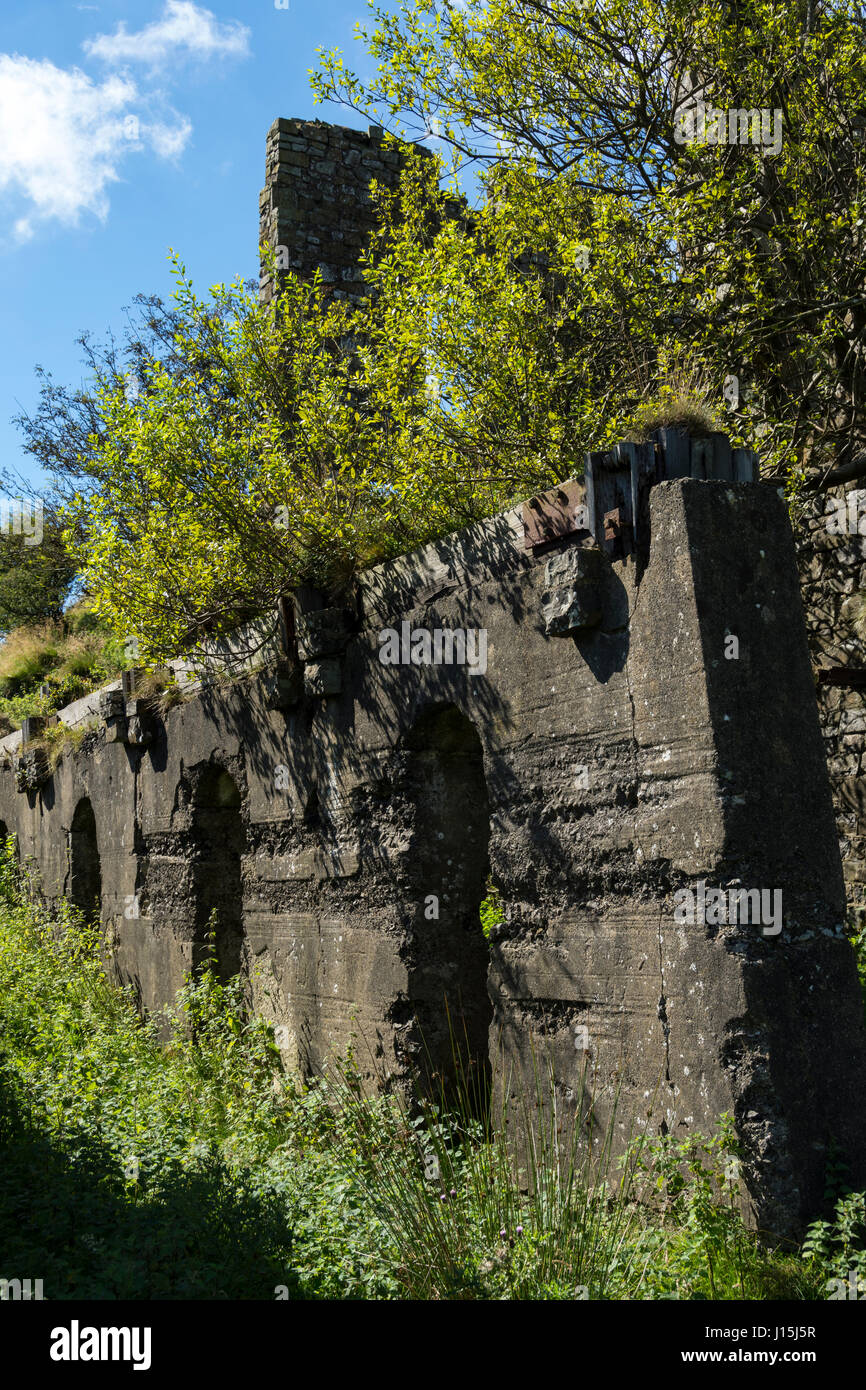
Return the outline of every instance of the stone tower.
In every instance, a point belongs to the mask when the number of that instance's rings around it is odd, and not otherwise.
[[[383,146],[383,128],[371,125],[366,132],[313,120],[275,119],[267,134],[265,186],[260,196],[260,243],[277,249],[277,267],[311,277],[318,269],[335,298],[352,298],[364,292],[357,263],[375,225],[370,186],[373,180],[392,188],[400,178],[401,154]],[[274,289],[268,277],[262,276],[261,297],[268,299]]]

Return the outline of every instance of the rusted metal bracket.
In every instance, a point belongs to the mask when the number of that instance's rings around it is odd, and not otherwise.
[[[626,554],[631,548],[632,526],[631,522],[625,519],[622,508],[618,507],[606,513],[603,518],[604,528],[604,537],[606,541],[620,540],[623,546],[623,550]]]
[[[536,495],[523,504],[524,543],[527,549],[533,549],[572,534],[589,531],[590,520],[586,502],[586,487],[581,481],[569,480],[556,488]]]
[[[649,490],[659,482],[684,478],[721,482],[754,482],[757,477],[757,458],[750,450],[731,448],[729,438],[721,432],[694,438],[681,428],[665,427],[655,431],[651,439],[641,442],[622,442],[605,451],[588,453],[585,466],[586,502],[589,529],[600,547],[612,558],[622,557],[649,544],[647,498]]]

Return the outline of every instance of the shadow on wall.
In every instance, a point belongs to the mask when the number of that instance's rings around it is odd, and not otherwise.
[[[95,817],[90,800],[84,797],[76,807],[69,836],[70,878],[69,897],[74,905],[82,911],[89,920],[100,918],[102,889],[100,862]]]
[[[405,1016],[397,1020],[405,1064],[418,1069],[426,1087],[453,1091],[457,1077],[455,1050],[466,1067],[477,1106],[486,1109],[490,1081],[489,1036],[493,1012],[488,986],[489,949],[481,928],[479,911],[489,871],[489,810],[481,742],[473,724],[453,705],[425,713],[405,738],[401,798],[409,832],[403,885],[408,931],[405,958],[408,969],[408,999],[397,1007]]]
[[[209,764],[195,787],[192,802],[192,828],[195,851],[193,867],[193,886],[195,902],[194,966],[200,966],[208,954],[208,936],[212,914],[216,914],[214,943],[220,978],[224,982],[241,971],[244,939],[241,861],[246,845],[246,835],[242,819],[242,796],[237,784],[227,771],[217,764]]]

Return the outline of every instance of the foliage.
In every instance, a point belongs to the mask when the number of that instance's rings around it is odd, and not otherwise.
[[[329,300],[321,284],[305,285],[285,273],[277,300],[263,305],[239,281],[200,300],[177,262],[172,360],[140,364],[140,389],[132,397],[115,361],[94,359],[99,424],[76,457],[83,486],[69,495],[70,538],[82,565],[82,584],[115,632],[135,630],[144,661],[176,653],[273,606],[279,595],[302,581],[337,586],[359,566],[397,554],[492,512],[568,469],[596,429],[587,372],[566,347],[572,309],[550,320],[544,276],[519,272],[513,263],[514,237],[507,221],[463,222],[445,218],[436,234],[431,229],[439,195],[433,173],[421,157],[411,162],[399,194],[381,199],[384,227],[368,266],[369,300],[359,307]]]
[[[600,339],[622,375],[632,366],[652,380],[661,348],[674,348],[709,371],[719,406],[725,377],[738,377],[739,402],[730,422],[747,443],[760,443],[765,471],[821,474],[837,465],[847,477],[866,471],[863,387],[866,305],[862,282],[866,43],[862,6],[854,0],[750,0],[732,5],[722,0],[696,8],[687,0],[605,0],[604,5],[575,0],[469,0],[464,4],[419,0],[392,11],[371,5],[373,24],[359,33],[376,66],[366,82],[348,69],[340,52],[325,53],[313,81],[319,100],[338,100],[415,138],[433,132],[453,156],[452,167],[480,166],[482,184],[511,215],[518,238],[547,255],[550,237],[563,234],[563,209],[572,208],[573,239],[586,245],[579,271],[556,267],[571,282],[583,276],[591,301],[606,284],[617,290],[599,310],[605,332],[579,334],[580,353],[589,355]],[[679,117],[696,100],[718,110],[781,113],[782,146],[688,141]]]
[[[853,1270],[866,1288],[866,1193],[848,1191],[843,1195],[838,1197],[833,1208],[833,1220],[818,1220],[810,1226],[803,1244],[803,1255],[819,1264],[827,1278],[848,1279]]]
[[[627,406],[646,393],[646,361],[618,356],[610,319],[633,311],[623,302],[616,258],[628,244],[637,278],[651,282],[658,274],[646,252],[646,229],[611,203],[597,213],[612,235],[592,274],[575,276],[572,268],[587,201],[562,185],[556,218],[535,229],[544,253],[525,257],[525,240],[505,178],[497,200],[473,217],[459,215],[439,190],[434,162],[410,157],[399,189],[378,198],[382,222],[364,268],[370,298],[358,306],[329,301],[321,284],[303,285],[286,272],[277,301],[263,305],[238,283],[199,300],[178,263],[173,364],[151,361],[133,398],[110,362],[97,380],[101,426],[78,461],[89,486],[70,497],[70,539],[80,559],[84,586],[115,631],[135,630],[145,660],[163,658],[273,606],[279,594],[304,581],[338,588],[356,568],[395,555],[495,512],[537,488],[579,471],[586,450],[622,436],[631,418]]]
[[[455,1080],[434,1093],[396,1091],[374,1102],[365,1097],[351,1061],[329,1078],[327,1090],[337,1116],[332,1141],[346,1166],[356,1170],[362,1188],[401,1253],[400,1278],[412,1298],[543,1298],[560,1299],[615,1297],[638,1286],[642,1233],[634,1197],[636,1158],[646,1145],[639,1141],[617,1180],[610,1163],[616,1112],[590,1145],[587,1128],[575,1119],[593,1115],[589,1070],[585,1070],[576,1094],[567,1102],[558,1095],[552,1070],[535,1056],[529,1081],[503,1077],[492,1096],[476,1068],[467,1064],[454,1044]]]
[[[62,619],[14,628],[0,645],[0,714],[17,726],[26,715],[49,715],[74,700],[114,679],[129,663],[125,642],[113,635],[105,623],[99,620],[84,600],[65,611]]]
[[[500,924],[504,919],[503,906],[501,896],[490,878],[487,883],[485,896],[480,905],[479,912],[482,930],[486,939],[490,940],[492,929]]]
[[[662,1209],[668,1219],[674,1222],[682,1238],[682,1247],[691,1265],[696,1254],[705,1267],[706,1282],[710,1297],[719,1298],[719,1289],[734,1288],[740,1298],[750,1297],[745,1288],[745,1272],[750,1263],[751,1249],[736,1206],[740,1193],[739,1152],[730,1117],[723,1117],[716,1136],[708,1141],[695,1134],[679,1140],[672,1134],[663,1135],[653,1147],[652,1174],[654,1185],[662,1197]]]
[[[27,544],[28,537],[5,532],[0,533],[0,634],[25,624],[36,624],[47,619],[58,619],[73,583],[75,572],[74,561],[63,539],[63,528],[56,515],[46,513],[42,519],[42,537],[37,544]]]
[[[336,589],[358,568],[406,551],[580,470],[585,452],[674,420],[707,431],[725,422],[735,442],[760,448],[763,472],[787,476],[792,490],[835,469],[850,477],[866,466],[863,410],[866,308],[862,287],[865,21],[855,0],[754,0],[733,6],[718,0],[696,11],[688,0],[606,0],[605,5],[540,0],[416,0],[395,13],[373,8],[374,27],[362,36],[378,67],[366,85],[333,53],[312,80],[319,98],[342,101],[413,135],[435,132],[452,162],[411,152],[398,190],[376,190],[380,224],[363,268],[369,296],[361,305],[337,300],[320,280],[308,285],[268,264],[280,294],[265,304],[240,280],[198,296],[179,261],[172,303],[142,297],[124,345],[83,343],[92,382],[77,393],[63,390],[44,372],[37,413],[21,417],[28,449],[52,475],[67,509],[68,539],[99,612],[118,635],[136,632],[144,662],[171,656],[272,607],[280,594],[305,581]],[[683,142],[679,118],[697,100],[721,110],[781,112],[782,145]],[[480,168],[481,205],[474,211],[454,197],[462,164]],[[693,385],[671,385],[671,362]]]
[[[604,1298],[820,1297],[837,1253],[812,1250],[806,1262],[761,1248],[736,1216],[729,1130],[706,1142],[695,1135],[686,1143],[637,1141],[618,1178],[610,1163],[609,1136],[591,1155],[573,1139],[543,1064],[495,1122],[480,1115],[474,1088],[463,1086],[455,1108],[400,1093],[365,1100],[353,1058],[305,1087],[283,1071],[270,1026],[249,1014],[239,978],[223,984],[212,967],[187,980],[174,1009],[142,1022],[131,991],[113,985],[105,967],[107,943],[70,908],[50,916],[15,862],[13,838],[0,859],[0,1240],[8,1269],[38,1270],[48,1297],[147,1298],[415,1298],[575,1298],[579,1285]],[[530,1146],[513,1146],[514,1122],[536,1116]],[[593,1104],[587,1075],[577,1111],[586,1114]]]
[[[849,1165],[835,1144],[831,1149],[826,1171],[824,1200],[829,1219],[818,1219],[809,1226],[802,1246],[803,1256],[821,1269],[826,1280],[840,1280],[850,1286],[852,1276],[860,1283],[861,1289],[866,1290],[866,1193],[852,1191],[849,1182]],[[864,1000],[866,1000],[866,984],[864,984]]]
[[[275,304],[263,305],[239,283],[213,289],[208,301],[198,299],[178,264],[172,363],[154,359],[141,366],[140,391],[130,397],[127,380],[108,362],[96,363],[99,428],[87,436],[86,451],[76,455],[83,486],[69,495],[70,539],[81,559],[83,584],[116,632],[135,630],[144,660],[177,653],[208,633],[229,629],[247,616],[272,608],[279,595],[305,578],[336,582],[356,566],[393,554],[494,508],[504,494],[456,473],[451,480],[429,460],[419,464],[418,401],[425,400],[424,379],[391,340],[388,372],[357,349],[357,320],[345,304],[328,303],[320,285],[305,286],[287,276]]]
[[[243,1018],[237,983],[223,989],[210,972],[185,991],[166,1046],[159,1041],[160,1019],[141,1023],[130,993],[117,990],[105,976],[96,934],[67,909],[56,924],[21,898],[13,863],[7,858],[3,871],[4,908],[0,944],[3,1003],[0,1013],[0,1082],[4,1160],[0,1177],[0,1243],[10,1264],[29,1269],[35,1257],[49,1297],[270,1298],[279,1284],[297,1294],[285,1195],[276,1193],[264,1168],[251,1169],[251,1158],[266,1159],[282,1107],[272,1088],[273,1042],[266,1027]]]
[[[18,628],[11,633],[0,647],[0,686],[5,694],[15,694],[34,686],[58,662],[61,631],[59,624],[45,624],[38,628]]]

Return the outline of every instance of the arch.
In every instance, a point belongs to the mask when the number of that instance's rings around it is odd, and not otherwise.
[[[411,896],[409,908],[413,925],[408,951],[410,1014],[417,1028],[422,1070],[435,1091],[441,1081],[447,1093],[454,1087],[460,1070],[477,1107],[486,1108],[490,1078],[489,1037],[494,1012],[488,986],[489,948],[482,931],[479,912],[489,872],[489,807],[481,742],[473,723],[453,705],[434,708],[417,722],[406,739],[406,786],[411,834],[407,865]]]
[[[195,786],[192,797],[192,826],[194,850],[193,873],[195,912],[193,964],[200,965],[208,953],[208,936],[212,914],[216,913],[214,946],[220,978],[224,981],[241,971],[243,956],[243,902],[241,861],[246,845],[246,835],[242,818],[242,795],[234,778],[219,764],[211,763],[204,769]]]
[[[80,800],[75,810],[69,835],[70,879],[69,896],[73,904],[81,910],[89,920],[100,917],[102,889],[100,861],[95,817],[90,800],[85,797]]]

